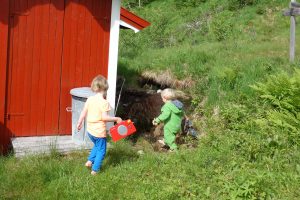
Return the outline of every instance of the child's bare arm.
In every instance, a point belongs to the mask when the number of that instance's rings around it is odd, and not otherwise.
[[[107,122],[117,122],[118,123],[122,122],[122,119],[119,117],[112,117],[107,113],[109,112],[103,112],[102,115],[102,119],[100,120]]]
[[[82,128],[82,124],[86,116],[88,111],[87,107],[86,105],[82,111],[77,124],[77,130],[80,130]]]

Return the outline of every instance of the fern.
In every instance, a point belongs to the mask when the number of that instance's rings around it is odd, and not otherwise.
[[[255,90],[260,94],[260,98],[266,103],[270,105],[271,109],[266,111],[266,118],[270,125],[285,130],[289,133],[295,133],[300,134],[300,69],[295,69],[294,73],[291,75],[283,72],[277,75],[270,76],[265,83],[259,83],[251,87]],[[291,135],[296,136],[295,134],[289,134]]]

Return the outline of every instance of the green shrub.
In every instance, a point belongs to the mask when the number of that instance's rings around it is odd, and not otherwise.
[[[266,191],[265,192],[266,188],[265,186],[267,186],[271,183],[266,184],[264,179],[265,177],[263,176],[261,177],[255,177],[250,179],[246,179],[238,181],[234,181],[233,183],[225,182],[224,185],[224,189],[228,194],[229,197],[230,195],[230,199],[269,199],[270,197]]]
[[[180,7],[178,8],[185,7],[192,7],[199,6],[201,4],[206,2],[208,0],[178,0],[180,1],[176,0],[175,1],[175,3],[176,7]]]
[[[223,83],[223,87],[228,87],[226,88],[234,89],[236,85],[238,79],[241,77],[240,70],[238,67],[225,67],[224,69],[219,72],[218,72],[217,76],[219,80]]]
[[[300,70],[296,69],[292,75],[290,75],[285,72],[275,75],[269,77],[266,82],[257,84],[251,87],[260,93],[260,97],[264,100],[264,102],[272,107],[268,110],[266,112],[265,120],[267,120],[266,124],[270,125],[277,128],[282,131],[288,134],[290,139],[290,142],[300,144],[300,80]]]
[[[243,8],[243,7],[248,6],[255,5],[257,2],[257,0],[229,0],[229,9],[231,10],[235,10]]]
[[[211,28],[214,35],[217,40],[220,41],[227,39],[231,36],[232,32],[233,26],[234,25],[231,19],[233,15],[231,12],[225,12],[225,11],[216,15],[212,21]]]
[[[149,4],[154,1],[156,0],[139,0],[141,1],[137,0],[126,0],[128,1],[123,1],[122,4],[126,7],[133,8],[141,6],[141,7],[144,6],[148,5]]]
[[[227,104],[227,105],[223,107],[221,113],[223,117],[228,128],[232,130],[237,130],[242,128],[243,127],[244,127],[245,120],[247,116],[248,112],[247,108],[243,105],[231,104]]]

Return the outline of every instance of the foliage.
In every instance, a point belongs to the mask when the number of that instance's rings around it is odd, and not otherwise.
[[[270,104],[271,109],[267,110],[265,114],[265,118],[261,119],[266,124],[279,128],[281,131],[286,132],[286,135],[289,136],[290,142],[293,144],[297,143],[299,146],[300,142],[300,70],[296,69],[292,76],[291,76],[284,72],[279,74],[270,76],[266,82],[257,84],[252,87],[260,93],[260,97],[266,101],[264,102]]]
[[[255,4],[259,1],[257,0],[229,0],[229,9],[234,10],[240,9],[246,6],[250,6]]]
[[[229,38],[232,32],[233,27],[233,23],[231,20],[233,15],[232,13],[228,11],[229,12],[222,12],[216,15],[211,25],[212,31],[218,41],[221,41]]]
[[[154,1],[156,0],[126,0],[128,1],[124,1],[125,6],[132,8],[135,8],[140,6],[142,6],[140,7],[145,6],[149,4]]]
[[[179,1],[175,1],[175,5],[180,8],[183,7],[192,7],[199,6],[203,3],[204,3],[208,0],[183,0]]]

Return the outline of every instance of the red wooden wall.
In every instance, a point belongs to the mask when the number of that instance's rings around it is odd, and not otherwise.
[[[7,146],[9,143],[9,138],[8,134],[4,125],[5,123],[4,115],[5,113],[5,108],[6,78],[7,61],[8,35],[8,28],[9,10],[8,12],[9,4],[9,0],[0,0],[0,53],[0,152],[5,152],[6,149],[7,151]]]
[[[10,48],[9,56],[10,60],[9,67],[9,73],[7,91],[7,109],[9,116],[6,126],[16,136],[48,135],[58,133],[59,105],[60,76],[62,47],[64,7],[63,1],[59,0],[45,0],[41,3],[36,5],[36,2],[32,0],[11,0],[10,11],[11,18],[10,25],[10,40],[9,44]]]
[[[107,75],[111,5],[111,0],[102,1],[96,0],[9,0],[0,0],[0,74],[1,78],[0,87],[0,121],[2,129],[6,128],[12,136],[32,136],[66,134],[71,134],[71,113],[66,113],[66,107],[71,106],[70,88],[88,86],[93,77],[99,74]],[[0,135],[1,143],[7,145],[7,138],[1,129]],[[5,123],[4,119],[5,113],[9,114]],[[6,22],[10,14],[10,23]]]
[[[100,74],[107,75],[107,67],[102,67],[108,65],[109,36],[110,26],[111,4],[111,0],[102,1],[96,0],[87,0],[83,1],[79,4],[72,0],[66,0],[66,5],[64,27],[64,39],[63,43],[64,45],[62,65],[62,77],[61,100],[60,105],[62,109],[60,111],[60,133],[65,134],[70,133],[70,125],[71,117],[70,113],[65,112],[66,107],[71,105],[69,91],[71,87],[80,87],[85,84],[89,86],[92,79],[96,74]]]

